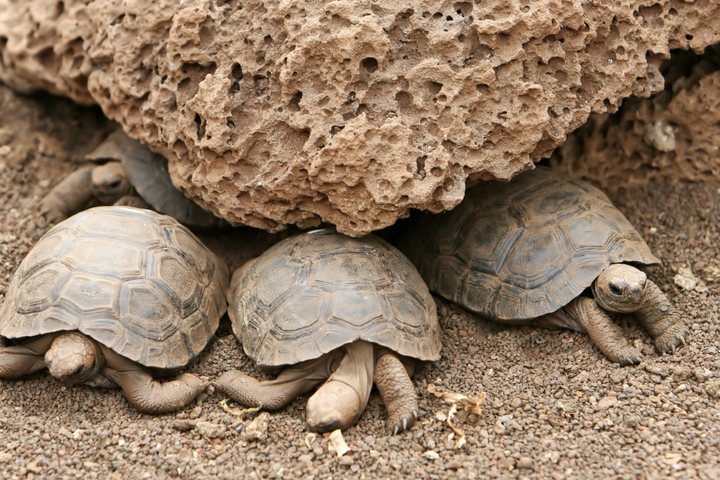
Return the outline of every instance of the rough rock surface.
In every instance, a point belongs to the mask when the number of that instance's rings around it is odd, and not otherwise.
[[[109,117],[122,123],[127,132],[169,158],[174,183],[187,194],[229,221],[277,231],[290,223],[306,227],[327,220],[347,234],[360,235],[391,224],[415,207],[436,212],[454,207],[463,197],[466,184],[482,179],[507,179],[549,154],[593,112],[614,111],[622,99],[632,94],[646,96],[664,87],[658,67],[671,48],[700,49],[719,41],[720,6],[714,1],[681,2],[675,1],[586,2],[488,0],[481,3],[416,0],[408,2],[338,0],[331,2],[205,0],[169,1],[110,0],[24,1],[0,0],[0,78],[23,91],[41,88],[68,95],[85,104],[95,99]]]
[[[633,184],[645,184],[649,178],[682,179],[720,186],[720,46],[708,47],[701,56],[691,52],[678,52],[660,69],[666,80],[665,90],[648,98],[630,98],[615,114],[591,116],[588,122],[572,134],[551,159],[552,164],[576,177],[581,177],[603,186],[607,191]]]

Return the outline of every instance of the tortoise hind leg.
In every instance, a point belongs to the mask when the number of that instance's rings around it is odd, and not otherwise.
[[[391,434],[397,434],[411,427],[417,419],[418,405],[417,397],[414,385],[406,368],[397,356],[392,353],[385,353],[380,356],[376,362],[374,373],[374,381],[378,389],[388,411],[388,418],[387,425]]]
[[[593,342],[606,357],[613,362],[623,365],[639,364],[642,360],[642,355],[637,349],[630,345],[619,326],[611,318],[597,303],[594,299],[586,297],[578,297],[556,312],[541,317],[535,321],[533,325],[548,327],[563,327],[587,333]]]
[[[287,367],[280,373],[276,379],[260,381],[239,371],[230,371],[226,372],[213,382],[215,388],[246,407],[261,407],[267,410],[273,410],[281,408],[288,404],[298,396],[312,389],[324,381],[330,376],[332,371],[330,366],[337,355],[335,351],[318,358]]]
[[[196,398],[206,387],[208,383],[191,374],[181,374],[171,381],[159,382],[153,378],[148,369],[108,349],[103,347],[106,365],[102,372],[104,376],[117,384],[122,388],[127,399],[132,406],[141,412],[157,414],[178,410]]]
[[[666,296],[655,283],[650,280],[646,280],[646,288],[645,299],[640,308],[634,312],[635,317],[639,320],[655,340],[656,347],[663,353],[674,352],[677,347],[686,343],[685,337],[688,333],[688,329],[676,308],[670,303]]]
[[[310,430],[322,432],[348,428],[358,419],[366,407],[372,387],[375,360],[374,355],[374,345],[363,341],[357,341],[346,345],[337,350],[344,350],[345,354],[339,366],[329,378],[308,401],[307,408],[307,422]]]
[[[44,356],[46,351],[48,350],[55,336],[53,335],[46,335],[22,344],[5,346],[6,342],[4,338],[0,338],[1,342],[0,351],[0,378],[5,379],[11,379],[18,378],[39,371],[46,367]]]

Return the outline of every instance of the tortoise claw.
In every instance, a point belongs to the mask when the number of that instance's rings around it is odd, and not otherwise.
[[[407,422],[408,424],[407,418],[403,418],[402,423],[403,421],[403,430],[407,430]]]
[[[415,419],[418,419],[419,418],[418,413],[416,410],[412,410],[412,413]]]

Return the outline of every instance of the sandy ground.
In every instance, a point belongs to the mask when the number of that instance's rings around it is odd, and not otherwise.
[[[440,299],[438,309],[444,329],[442,360],[419,370],[414,376],[421,399],[421,419],[412,430],[397,436],[386,436],[383,423],[386,413],[376,392],[358,424],[343,433],[351,451],[338,459],[326,436],[320,436],[308,447],[303,414],[307,396],[296,400],[287,408],[270,414],[267,426],[256,441],[246,439],[249,422],[224,411],[218,394],[205,395],[181,412],[156,416],[140,415],[130,407],[119,390],[99,390],[86,387],[65,388],[42,372],[21,381],[0,381],[0,477],[5,478],[374,478],[378,477],[449,478],[720,478],[720,408],[720,361],[717,351],[720,261],[717,224],[720,192],[700,184],[658,184],[619,192],[613,200],[643,234],[663,265],[647,271],[684,314],[691,331],[690,343],[671,356],[658,356],[648,335],[629,320],[625,333],[642,347],[646,359],[640,366],[622,367],[609,363],[583,334],[569,331],[503,327],[481,320]],[[48,97],[23,100],[0,87],[0,295],[25,254],[48,228],[37,213],[37,201],[93,147],[106,127],[96,111],[79,109],[68,102]],[[188,370],[211,378],[232,367],[254,372],[224,321],[213,343]],[[445,418],[450,407],[427,391],[430,385],[438,390],[488,396],[479,420],[471,415],[463,425],[468,443],[457,450]],[[203,239],[234,268],[278,239],[249,228]],[[672,279],[687,266],[704,282],[691,291],[679,289]]]

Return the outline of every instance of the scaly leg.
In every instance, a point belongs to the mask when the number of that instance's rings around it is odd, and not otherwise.
[[[391,434],[396,434],[410,428],[415,422],[417,418],[418,406],[417,395],[409,374],[404,365],[396,355],[391,353],[384,353],[376,362],[374,373],[374,381],[382,397],[388,412],[388,418],[387,425]]]
[[[242,405],[249,407],[261,407],[267,410],[273,410],[281,408],[288,404],[298,396],[314,388],[319,384],[325,381],[332,373],[331,364],[336,363],[334,359],[343,353],[337,350],[317,359],[311,360],[285,368],[276,379],[260,381],[239,371],[229,371],[220,376],[213,384],[217,390],[229,396]]]
[[[40,202],[40,214],[44,216],[49,223],[58,223],[81,210],[94,196],[92,182],[92,170],[96,167],[92,166],[87,166],[79,169],[67,176],[48,193]]]
[[[605,310],[600,307],[594,299],[586,297],[578,297],[561,309],[551,314],[543,316],[535,321],[534,325],[546,327],[562,327],[588,333],[593,342],[611,361],[623,365],[638,364],[643,360],[640,351],[630,345],[619,326],[615,323]]]
[[[685,337],[688,333],[688,329],[676,308],[669,301],[666,296],[654,282],[646,280],[646,288],[645,299],[642,305],[634,314],[647,330],[654,337],[656,346],[662,353],[674,352],[679,345],[686,343]]]
[[[102,347],[106,362],[102,374],[107,378],[118,384],[123,390],[127,399],[132,406],[141,412],[157,414],[173,411],[183,407],[194,399],[204,390],[208,383],[191,374],[182,374],[170,381],[160,382],[154,379],[147,368],[120,355],[107,348]]]
[[[39,337],[33,340],[27,341],[22,344],[5,346],[0,347],[0,378],[7,379],[12,379],[21,377],[43,369],[46,365],[44,357],[45,353],[49,348],[55,336],[51,334]]]

